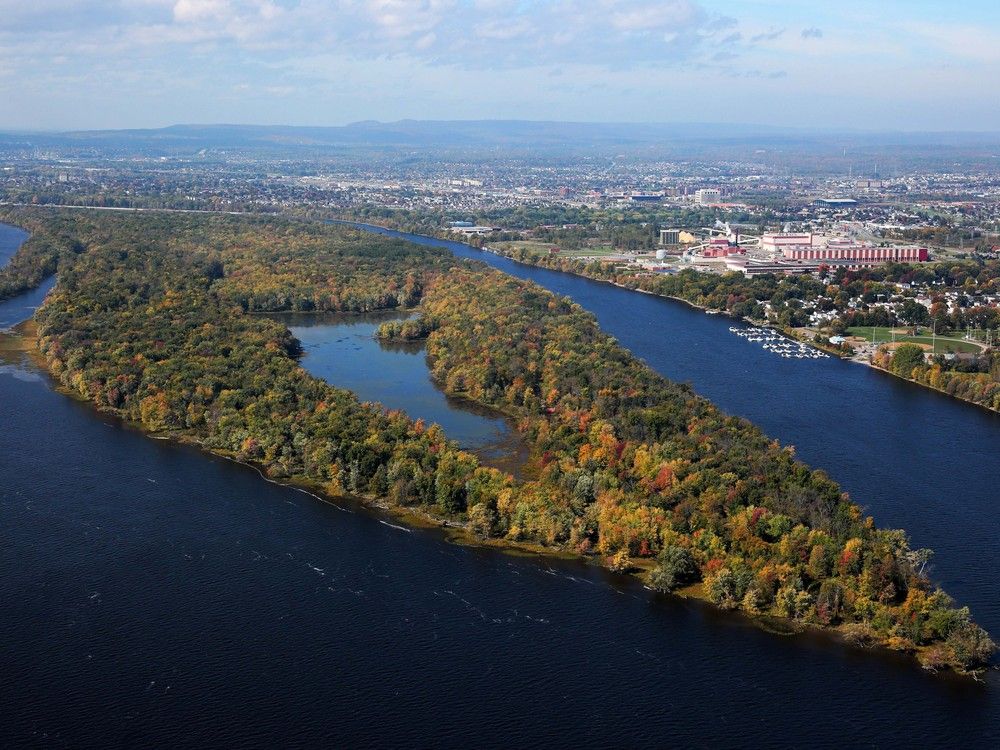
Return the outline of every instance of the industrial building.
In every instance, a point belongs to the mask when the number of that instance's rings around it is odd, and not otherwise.
[[[659,233],[659,244],[662,246],[671,246],[680,244],[680,229],[661,229]]]
[[[450,228],[450,231],[460,234],[467,237],[488,235],[488,234],[499,231],[499,228],[488,226],[455,226]]]
[[[744,256],[736,255],[725,258],[726,267],[727,271],[738,271],[749,277],[772,274],[779,275],[800,275],[818,270],[818,264],[798,264],[787,262],[752,262]]]
[[[764,251],[775,255],[782,254],[785,250],[796,249],[804,249],[813,247],[813,235],[810,233],[792,233],[784,232],[782,233],[766,233],[762,235],[760,242],[760,248]]]
[[[849,265],[859,267],[876,265],[891,262],[913,263],[929,261],[928,249],[914,246],[894,246],[882,247],[857,243],[847,238],[835,238],[817,237],[809,233],[769,233],[762,236],[760,244],[761,249],[775,256],[779,255],[788,260],[801,261],[837,261],[839,265]]]
[[[745,250],[740,247],[738,243],[731,242],[727,236],[711,238],[702,250],[702,257],[707,258],[725,258],[734,255],[741,255],[745,254]]]
[[[860,245],[847,242],[832,241],[827,245],[810,248],[786,248],[783,253],[784,257],[793,260],[830,260],[849,261],[859,266],[868,265],[876,265],[892,262],[908,263],[925,262],[929,259],[928,249],[914,246],[898,246],[880,247],[869,245]]]

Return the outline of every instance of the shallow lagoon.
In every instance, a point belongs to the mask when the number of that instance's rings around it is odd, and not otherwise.
[[[304,351],[300,364],[308,371],[335,386],[353,391],[361,400],[378,402],[390,409],[401,409],[414,419],[423,419],[428,425],[436,423],[443,428],[445,435],[479,457],[482,463],[515,473],[527,456],[527,448],[514,428],[513,420],[471,402],[447,396],[431,379],[422,343],[383,343],[374,338],[378,327],[383,321],[408,317],[406,313],[351,315],[284,315],[275,317],[286,324],[301,343]]]

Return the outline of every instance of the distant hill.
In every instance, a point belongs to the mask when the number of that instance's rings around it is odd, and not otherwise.
[[[633,145],[677,139],[737,139],[800,135],[805,131],[757,125],[591,123],[502,120],[459,121],[402,120],[395,122],[364,121],[342,126],[274,126],[223,124],[184,124],[155,129],[72,131],[57,133],[20,133],[14,135],[48,141],[104,143],[110,142],[185,145],[205,147],[234,147],[258,145],[302,146],[306,147],[372,145],[428,146],[563,145]]]
[[[217,124],[184,124],[155,129],[76,131],[57,133],[0,133],[0,154],[48,149],[72,156],[190,156],[206,151],[222,157],[233,152],[289,158],[374,154],[450,152],[503,155],[569,157],[583,154],[650,159],[689,159],[759,161],[792,169],[821,170],[876,162],[888,169],[919,166],[935,169],[1000,169],[1000,133],[951,133],[851,132],[744,124],[682,123],[601,123],[507,120],[440,121],[403,120],[395,122],[364,121],[333,127]]]

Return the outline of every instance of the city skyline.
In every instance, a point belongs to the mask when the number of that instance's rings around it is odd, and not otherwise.
[[[979,0],[945,8],[933,2],[841,2],[833,10],[817,3],[736,2],[732,0],[561,0],[555,3],[502,0],[141,0],[114,2],[42,0],[31,5],[0,0],[0,93],[8,103],[0,117],[0,128],[54,130],[157,127],[179,122],[338,125],[360,120],[516,119],[562,121],[753,123],[827,129],[933,131],[1000,131],[1000,103],[981,94],[982,85],[1000,73],[1000,10]]]

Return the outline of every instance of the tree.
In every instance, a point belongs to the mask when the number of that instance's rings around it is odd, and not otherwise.
[[[654,589],[665,592],[670,592],[697,580],[698,568],[690,551],[685,548],[672,544],[664,547],[658,556],[657,565],[650,574],[649,583]]]
[[[753,572],[744,564],[737,563],[729,567],[723,567],[710,577],[706,579],[708,594],[712,602],[723,608],[734,608],[740,605],[754,581]]]
[[[897,348],[892,357],[890,364],[890,369],[897,375],[907,378],[912,378],[914,369],[924,365],[925,361],[924,354],[924,350],[919,346],[915,344],[902,344]]]
[[[983,629],[972,623],[965,623],[959,627],[947,638],[946,645],[952,654],[952,665],[965,670],[985,667],[996,650],[996,646]]]
[[[927,307],[911,299],[908,299],[903,303],[900,315],[903,321],[912,325],[920,325],[925,324],[930,320],[930,315]]]

